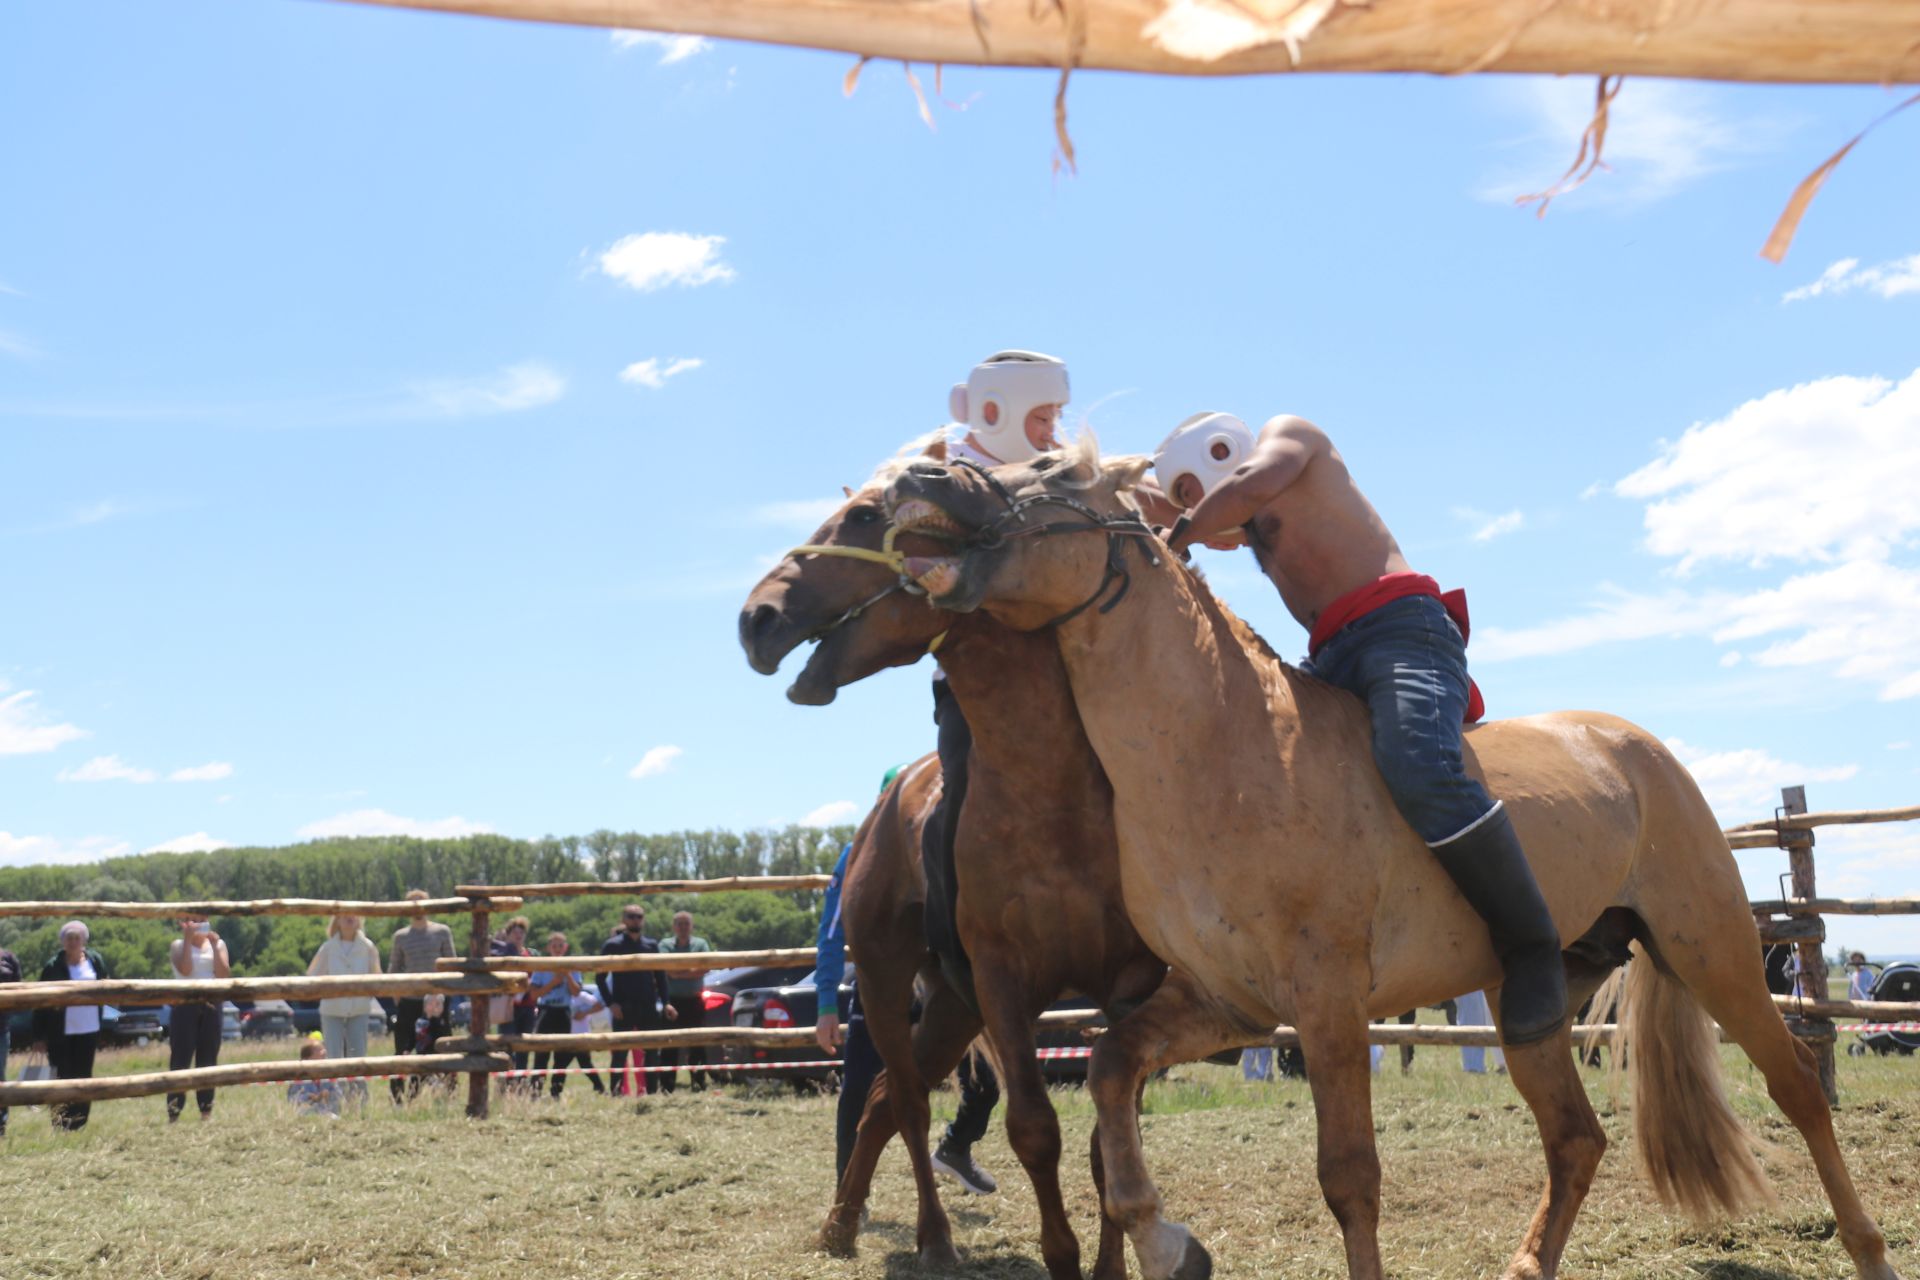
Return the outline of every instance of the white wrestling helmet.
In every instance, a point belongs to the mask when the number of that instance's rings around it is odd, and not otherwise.
[[[1187,418],[1159,445],[1153,457],[1155,475],[1163,491],[1171,497],[1179,476],[1190,474],[1198,482],[1204,496],[1251,458],[1255,440],[1246,423],[1236,416],[1222,412],[1203,412]]]
[[[1068,372],[1063,360],[1031,351],[1007,350],[996,353],[974,368],[966,382],[954,386],[950,394],[950,409],[956,422],[966,425],[985,452],[1005,463],[1026,462],[1040,453],[1027,439],[1024,422],[1034,409],[1047,405],[1064,405],[1070,398]],[[989,424],[986,414],[989,403],[996,408],[996,421]]]

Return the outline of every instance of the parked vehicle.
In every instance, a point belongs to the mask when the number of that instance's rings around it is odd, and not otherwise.
[[[811,976],[812,968],[804,965],[746,967],[710,971],[702,991],[705,1027],[724,1027],[734,1025],[732,1011],[735,996],[742,990],[783,986]],[[717,1083],[726,1084],[741,1083],[752,1076],[766,1073],[730,1072],[716,1068],[711,1073]],[[709,1048],[709,1058],[715,1064],[752,1059],[739,1055],[730,1055],[724,1047]]]
[[[733,998],[729,1025],[777,1030],[812,1027],[817,1020],[818,998],[814,974],[810,969],[803,977],[780,986],[747,987],[738,991]],[[801,1063],[806,1065],[730,1073],[747,1080],[761,1078],[787,1081],[802,1090],[818,1088],[838,1078],[838,1059],[811,1043],[773,1048],[721,1046],[721,1061],[738,1064],[777,1063]],[[845,1008],[852,995],[851,984],[842,983],[839,1007]]]
[[[318,1001],[308,1000],[293,1000],[288,1002],[292,1011],[296,1035],[303,1036],[319,1032],[321,1028]]]
[[[240,1011],[241,1038],[248,1039],[283,1038],[295,1036],[295,1013],[287,1000],[264,999],[253,1002],[251,1007]]]
[[[222,1004],[222,1022],[221,1037],[222,1041],[236,1041],[242,1038],[242,1023],[239,1009],[233,1002],[229,1001]]]
[[[106,1045],[127,1045],[144,1046],[167,1038],[168,1028],[167,1010],[165,1006],[130,1006],[122,1008],[102,1007],[101,1044]]]

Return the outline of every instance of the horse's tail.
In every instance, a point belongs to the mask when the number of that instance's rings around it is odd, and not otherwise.
[[[1750,1136],[1732,1109],[1725,1093],[1719,1057],[1717,1029],[1684,985],[1636,944],[1632,961],[1627,965],[1614,1050],[1614,1070],[1624,1062],[1632,1077],[1634,1134],[1643,1167],[1662,1202],[1698,1220],[1739,1215],[1754,1207],[1774,1203],[1774,1194],[1755,1156]]]

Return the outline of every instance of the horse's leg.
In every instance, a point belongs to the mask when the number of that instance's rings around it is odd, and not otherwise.
[[[1812,1053],[1792,1036],[1767,992],[1754,962],[1755,935],[1744,900],[1724,908],[1712,925],[1704,928],[1696,912],[1686,926],[1688,945],[1660,945],[1660,957],[1764,1075],[1771,1098],[1804,1137],[1835,1215],[1837,1232],[1861,1280],[1898,1280],[1898,1274],[1887,1258],[1885,1236],[1861,1202],[1838,1145]],[[1635,959],[1635,966],[1651,963],[1647,956]]]
[[[1092,1178],[1100,1206],[1100,1234],[1098,1251],[1088,1280],[1126,1280],[1125,1234],[1119,1223],[1107,1209],[1107,1183],[1101,1145],[1101,1129],[1097,1120],[1090,1135],[1090,1162]]]
[[[1548,1165],[1548,1185],[1518,1249],[1505,1272],[1506,1280],[1548,1280],[1555,1275],[1569,1234],[1608,1144],[1605,1133],[1589,1102],[1573,1060],[1569,1030],[1564,1027],[1550,1038],[1530,1045],[1505,1049],[1509,1077],[1530,1107],[1540,1131]]]
[[[1059,1181],[1061,1142],[1059,1122],[1048,1096],[1034,1046],[1034,1026],[1026,1008],[1030,985],[1015,967],[996,963],[994,958],[982,957],[975,963],[975,985],[985,1025],[997,1053],[1006,1103],[1005,1122],[1008,1141],[1032,1181],[1040,1212],[1042,1256],[1052,1280],[1080,1280],[1080,1247],[1066,1214]]]
[[[897,1130],[891,1096],[895,1083],[890,1073],[883,1069],[871,1085],[858,1127],[856,1139],[836,1191],[835,1201],[821,1233],[821,1247],[830,1253],[840,1256],[853,1256],[860,1225],[860,1217],[869,1197],[872,1177],[879,1158]]]
[[[1383,1275],[1378,1243],[1380,1200],[1380,1167],[1374,1136],[1370,1094],[1371,1080],[1368,1021],[1361,991],[1344,1000],[1337,992],[1330,1002],[1322,991],[1309,1001],[1301,977],[1296,978],[1296,1025],[1310,1070],[1308,1079],[1317,1119],[1318,1175],[1324,1198],[1343,1231],[1349,1275],[1353,1280],[1380,1280]]]
[[[1399,1052],[1400,1068],[1403,1075],[1410,1073],[1411,1068],[1414,1057],[1414,1046],[1410,1043],[1401,1045]],[[1418,1008],[1404,1012],[1396,1020],[1403,1025],[1413,1025],[1417,1020]]]
[[[1096,1105],[1098,1137],[1104,1174],[1103,1211],[1131,1238],[1145,1280],[1204,1280],[1211,1272],[1211,1258],[1185,1227],[1162,1220],[1160,1197],[1145,1165],[1138,1122],[1138,1098],[1146,1078],[1159,1067],[1200,1057],[1225,1046],[1248,1042],[1247,1030],[1231,1022],[1185,974],[1175,969],[1149,999],[1097,1040],[1090,1066],[1088,1088]]]
[[[919,1207],[916,1240],[920,1263],[925,1266],[958,1267],[960,1259],[952,1243],[950,1223],[939,1198],[929,1147],[930,1088],[953,1071],[980,1029],[980,1020],[945,982],[936,978],[928,984],[930,989],[912,1046],[918,1088],[896,1090],[893,1094],[895,1120],[908,1153],[915,1180]]]

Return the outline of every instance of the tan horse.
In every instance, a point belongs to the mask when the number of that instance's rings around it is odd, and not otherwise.
[[[1310,1068],[1323,1193],[1343,1231],[1350,1276],[1379,1278],[1379,1169],[1371,1117],[1367,1022],[1494,984],[1501,974],[1485,929],[1396,810],[1372,760],[1364,705],[1282,663],[1190,573],[1145,538],[1123,494],[1144,470],[1143,458],[1101,464],[1089,449],[983,473],[917,462],[888,489],[897,526],[962,534],[962,553],[909,560],[908,569],[945,609],[982,608],[1016,628],[1053,627],[1087,735],[1113,783],[1123,890],[1136,928],[1175,971],[1150,1001],[1100,1041],[1091,1071],[1106,1169],[1105,1209],[1125,1227],[1148,1279],[1206,1276],[1211,1262],[1186,1228],[1165,1222],[1130,1116],[1147,1073],[1286,1022],[1297,1026]],[[1567,712],[1481,725],[1466,733],[1467,766],[1507,803],[1568,951],[1570,1007],[1578,1007],[1635,940],[1647,954],[1630,966],[1625,1010],[1639,1147],[1656,1191],[1687,1211],[1736,1213],[1770,1194],[1722,1088],[1710,1014],[1763,1072],[1773,1098],[1806,1139],[1859,1277],[1894,1278],[1883,1235],[1860,1202],[1842,1158],[1810,1053],[1789,1034],[1754,963],[1758,938],[1731,852],[1692,778],[1653,735],[1603,713]],[[1565,1027],[1541,1044],[1507,1051],[1510,1076],[1533,1112],[1547,1148],[1548,1186],[1506,1275],[1552,1277],[1606,1144],[1576,1072]],[[1024,536],[1086,528],[1076,536]]]
[[[979,1013],[969,1010],[929,960],[921,912],[926,898],[919,836],[940,785],[938,764],[926,759],[903,773],[857,841],[842,898],[849,943],[858,959],[863,1009],[887,1071],[867,1112],[822,1239],[833,1250],[850,1251],[874,1165],[896,1126],[906,1141],[920,1191],[919,1251],[928,1262],[952,1260],[950,1234],[927,1164],[928,1083],[945,1077],[983,1026],[1002,1066],[1008,1140],[1033,1182],[1042,1215],[1042,1255],[1054,1280],[1079,1280],[1081,1250],[1067,1219],[1058,1178],[1061,1135],[1034,1052],[1036,1016],[1064,994],[1085,994],[1114,1017],[1145,999],[1166,973],[1132,927],[1121,898],[1110,789],[1079,724],[1052,638],[1012,631],[984,616],[958,617],[891,588],[896,571],[875,562],[887,527],[875,488],[854,495],[816,534],[810,546],[870,553],[862,556],[816,552],[790,555],[751,592],[741,616],[741,640],[755,669],[770,674],[802,641],[821,638],[788,696],[802,703],[827,703],[838,688],[886,667],[919,661],[937,636],[949,686],[974,728],[967,793],[955,839],[958,934],[971,960]],[[1116,1226],[1106,1225],[1094,1276],[1107,1280],[1124,1277],[1124,1249]],[[909,1036],[907,1014],[916,972],[930,994],[919,1027]]]

